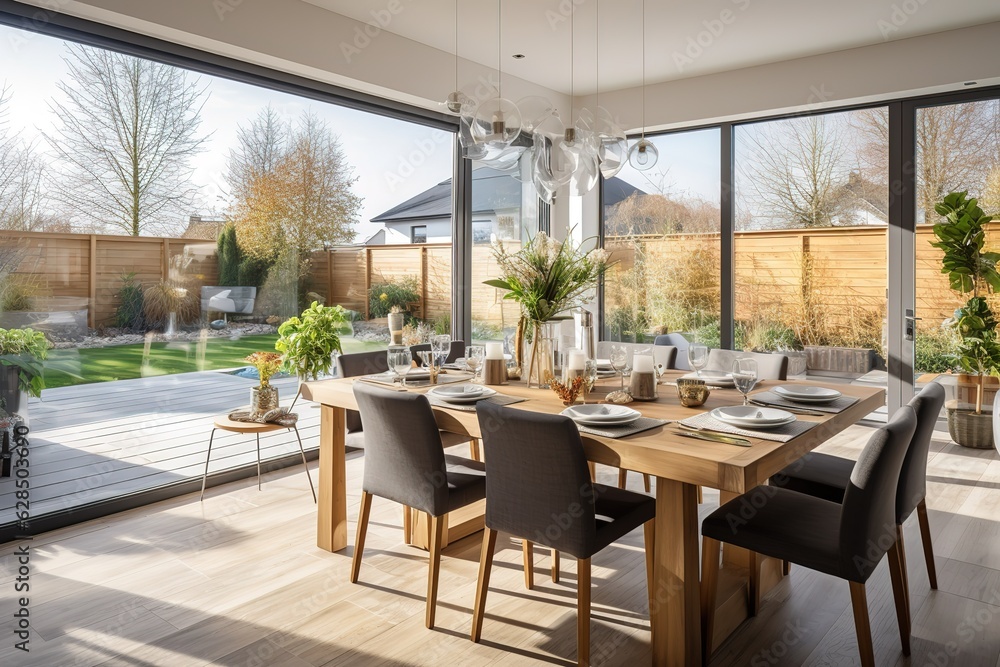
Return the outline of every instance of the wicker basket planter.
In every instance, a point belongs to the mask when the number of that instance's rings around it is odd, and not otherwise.
[[[974,405],[951,400],[946,403],[949,431],[951,438],[958,444],[967,448],[982,449],[990,449],[994,447],[992,416],[989,405],[984,404],[982,414],[977,415],[974,411]]]

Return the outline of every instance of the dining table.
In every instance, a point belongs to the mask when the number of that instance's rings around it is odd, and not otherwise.
[[[624,437],[606,437],[580,432],[589,462],[648,474],[655,479],[656,506],[650,611],[651,646],[654,665],[687,666],[701,663],[701,606],[699,580],[699,487],[718,489],[722,504],[768,481],[771,476],[866,416],[885,403],[884,388],[797,380],[760,382],[754,393],[786,384],[828,386],[858,400],[838,413],[798,411],[797,420],[815,421],[815,426],[784,442],[755,437],[745,438],[750,444],[734,444],[692,438],[677,422],[716,408],[743,404],[743,396],[734,388],[714,388],[704,405],[696,407],[682,407],[674,383],[689,372],[667,370],[661,374],[656,400],[629,403],[644,416],[666,422],[651,429]],[[358,408],[352,389],[357,377],[303,383],[301,396],[320,404],[319,497],[317,515],[317,546],[333,553],[348,547],[345,440],[345,410]],[[782,564],[772,559],[755,559],[739,548],[725,550],[719,580],[714,645],[720,642],[754,611],[748,598],[747,569],[753,562],[760,570],[761,594],[782,579]],[[559,414],[566,406],[551,389],[530,388],[522,381],[491,387],[504,396],[526,399],[508,408]],[[443,430],[480,439],[480,427],[476,412],[450,408],[436,402],[432,406],[438,426]],[[600,379],[586,400],[600,403],[609,392],[619,388],[619,379]],[[466,533],[483,527],[480,522],[462,521]],[[427,392],[428,386],[413,386],[406,391]]]

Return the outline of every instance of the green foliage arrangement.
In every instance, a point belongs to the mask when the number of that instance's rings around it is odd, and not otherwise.
[[[916,332],[914,347],[915,358],[914,363],[916,373],[947,373],[956,369],[958,365],[958,359],[955,351],[960,341],[954,328],[949,327]]]
[[[955,312],[955,327],[962,340],[958,350],[958,364],[961,369],[978,375],[975,414],[982,414],[983,376],[988,375],[1000,375],[1000,345],[996,331],[997,322],[985,298],[979,294],[981,289],[988,292],[1000,289],[1000,275],[995,268],[1000,254],[982,251],[985,245],[985,225],[993,219],[978,206],[976,198],[969,198],[967,192],[949,193],[934,209],[945,220],[933,226],[934,235],[939,239],[933,246],[943,251],[942,272],[948,275],[952,289],[964,294],[972,294],[966,304]]]
[[[255,287],[259,288],[264,285],[274,264],[273,260],[260,258],[252,256],[243,256],[238,267],[237,278],[239,286]]]
[[[121,283],[116,295],[118,304],[115,311],[114,320],[116,327],[134,331],[144,330],[145,321],[144,310],[144,292],[141,284],[136,278],[136,272],[123,272],[119,278]]]
[[[332,368],[334,352],[341,353],[342,349],[339,333],[343,324],[347,321],[347,311],[340,306],[324,306],[314,301],[300,316],[291,318],[280,325],[278,329],[279,337],[275,344],[275,349],[282,355],[285,368],[302,379],[316,379],[321,373],[328,374]]]
[[[241,253],[237,243],[235,224],[227,223],[221,231],[217,241],[217,256],[220,286],[243,286],[239,281],[239,269],[241,258]]]
[[[386,317],[394,307],[398,307],[402,312],[408,310],[407,305],[420,301],[419,288],[416,278],[410,277],[398,280],[381,282],[371,286],[368,293],[369,307],[369,317],[374,318]]]
[[[0,365],[9,366],[16,366],[19,370],[19,388],[34,397],[40,397],[41,391],[44,387],[43,372],[43,362],[47,357],[51,345],[42,333],[29,328],[21,329],[0,329]]]
[[[170,281],[161,281],[145,289],[143,293],[143,310],[147,323],[153,326],[163,326],[169,319],[170,313],[176,313],[178,324],[186,324],[195,321],[200,313],[200,299],[198,293],[194,290]]]

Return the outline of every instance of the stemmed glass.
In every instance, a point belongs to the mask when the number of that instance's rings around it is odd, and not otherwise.
[[[434,361],[434,365],[440,368],[445,362],[450,352],[451,344],[451,336],[446,334],[441,335],[434,335],[431,339],[431,343]]]
[[[472,370],[474,375],[473,382],[479,384],[479,376],[485,356],[485,347],[481,345],[470,345],[466,351],[466,362],[468,367]]]
[[[691,367],[696,373],[696,377],[701,377],[701,370],[707,366],[708,360],[708,346],[701,344],[691,344],[688,348],[688,360]]]
[[[609,361],[613,369],[620,374],[621,382],[621,389],[624,390],[624,371],[626,367],[628,356],[628,350],[626,346],[622,345],[612,345],[610,350]]]
[[[409,348],[401,347],[392,347],[387,351],[388,366],[395,373],[394,381],[398,381],[401,385],[405,385],[405,377],[412,365],[412,355]]]
[[[732,376],[736,387],[743,396],[744,400],[743,405],[749,405],[748,393],[756,386],[758,379],[758,372],[757,361],[750,359],[736,359],[733,364],[733,369]]]

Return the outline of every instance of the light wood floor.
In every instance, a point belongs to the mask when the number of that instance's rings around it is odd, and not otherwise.
[[[211,664],[240,666],[377,665],[575,665],[575,583],[573,559],[563,558],[563,582],[553,585],[547,577],[548,555],[536,551],[536,590],[524,589],[518,544],[501,535],[480,646],[468,641],[479,546],[475,535],[444,550],[436,631],[423,628],[426,554],[402,545],[400,507],[376,498],[359,584],[348,584],[351,549],[332,555],[314,547],[314,507],[301,467],[268,474],[259,493],[253,480],[211,489],[203,505],[193,495],[40,536],[31,542],[31,654],[13,650],[12,625],[16,543],[0,548],[0,665],[186,666]],[[915,523],[905,525],[913,603],[913,657],[901,658],[885,562],[868,583],[877,665],[1000,665],[1000,462],[995,453],[959,449],[938,433],[929,466],[929,495],[940,591],[929,592]],[[743,625],[717,652],[713,665],[853,665],[859,663],[846,583],[800,568],[796,568],[764,601],[760,615]],[[593,664],[645,666],[650,660],[641,532],[635,532],[594,558]],[[856,455],[869,430],[855,426],[824,447],[827,452]],[[355,452],[347,461],[352,522],[356,515],[363,456]],[[718,494],[707,490],[703,513],[715,508]],[[602,480],[611,481],[613,471],[601,469]]]

